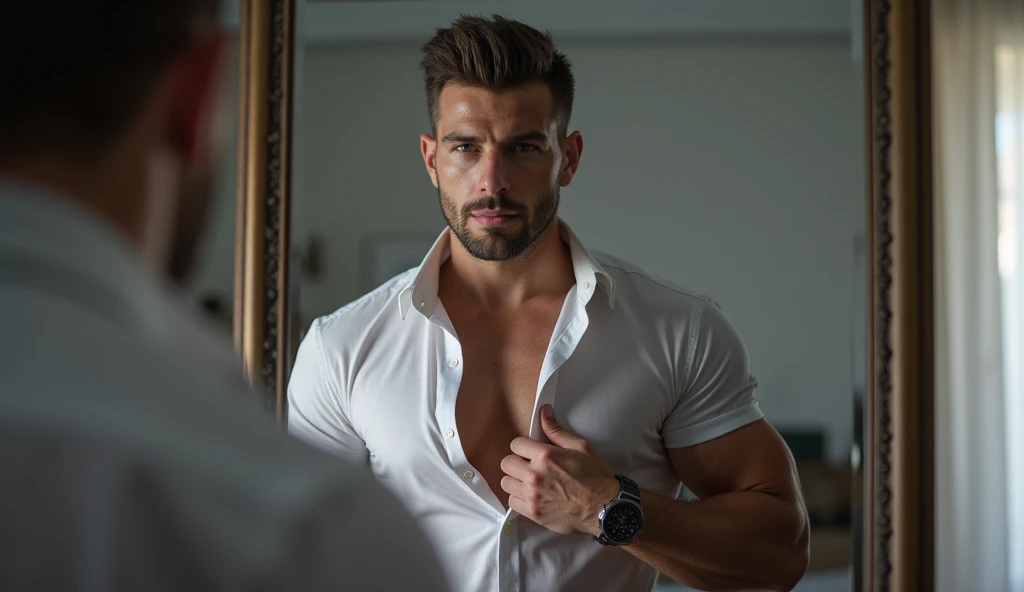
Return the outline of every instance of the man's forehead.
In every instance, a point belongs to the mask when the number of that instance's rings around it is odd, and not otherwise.
[[[554,118],[551,93],[543,82],[532,82],[522,86],[496,92],[482,88],[455,84],[446,85],[440,94],[438,125],[495,125],[547,129]]]

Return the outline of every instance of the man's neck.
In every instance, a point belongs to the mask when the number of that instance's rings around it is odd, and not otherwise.
[[[451,256],[441,268],[439,294],[443,300],[465,303],[473,303],[487,311],[506,311],[516,309],[519,305],[538,297],[548,297],[563,298],[575,282],[575,278],[569,246],[561,239],[560,226],[557,218],[526,252],[513,260],[500,262],[483,261],[472,256],[456,237],[451,236]]]
[[[111,176],[104,173],[105,166],[90,169],[54,160],[27,158],[5,158],[0,161],[0,176],[16,182],[35,186],[76,204],[105,221],[132,242],[140,242],[142,201],[139,196],[140,192],[133,193],[132,187],[138,184],[133,173],[126,169],[124,174]]]

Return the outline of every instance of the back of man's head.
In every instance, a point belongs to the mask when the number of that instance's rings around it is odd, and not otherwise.
[[[84,204],[119,228],[157,263],[178,275],[187,266],[177,242],[195,240],[207,195],[198,187],[208,180],[213,142],[211,124],[219,83],[220,61],[224,43],[217,31],[219,0],[95,0],[57,3],[33,1],[8,3],[0,20],[0,174],[39,183]],[[156,237],[150,236],[156,211],[169,221]]]
[[[85,160],[101,157],[136,117],[165,68],[199,28],[217,20],[218,0],[181,0],[150,2],[131,0],[70,2],[16,2],[5,8],[0,24],[0,154],[38,152]]]

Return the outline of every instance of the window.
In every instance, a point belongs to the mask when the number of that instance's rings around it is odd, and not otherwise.
[[[998,250],[1003,322],[1004,381],[1006,434],[1006,470],[1007,482],[1010,588],[1014,592],[1024,592],[1024,43],[998,46],[996,53],[997,109],[996,122],[996,147],[999,199],[999,225]]]

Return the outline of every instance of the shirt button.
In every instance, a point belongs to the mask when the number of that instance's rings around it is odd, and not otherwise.
[[[475,475],[476,474],[472,471],[468,470],[463,473],[463,476],[467,479],[472,479]]]
[[[591,283],[590,282],[586,282],[585,285],[585,289],[588,290],[590,289],[591,285]]]
[[[455,433],[454,430],[450,429],[448,429],[445,431],[445,435],[449,438],[450,438],[454,437]]]
[[[505,523],[504,528],[505,535],[506,534],[511,534],[512,530],[512,526],[511,523]]]
[[[453,359],[449,361],[449,366],[452,368],[456,368],[459,364],[459,360],[457,359]]]
[[[425,301],[420,301],[419,304],[419,306],[421,309],[425,307]]]

